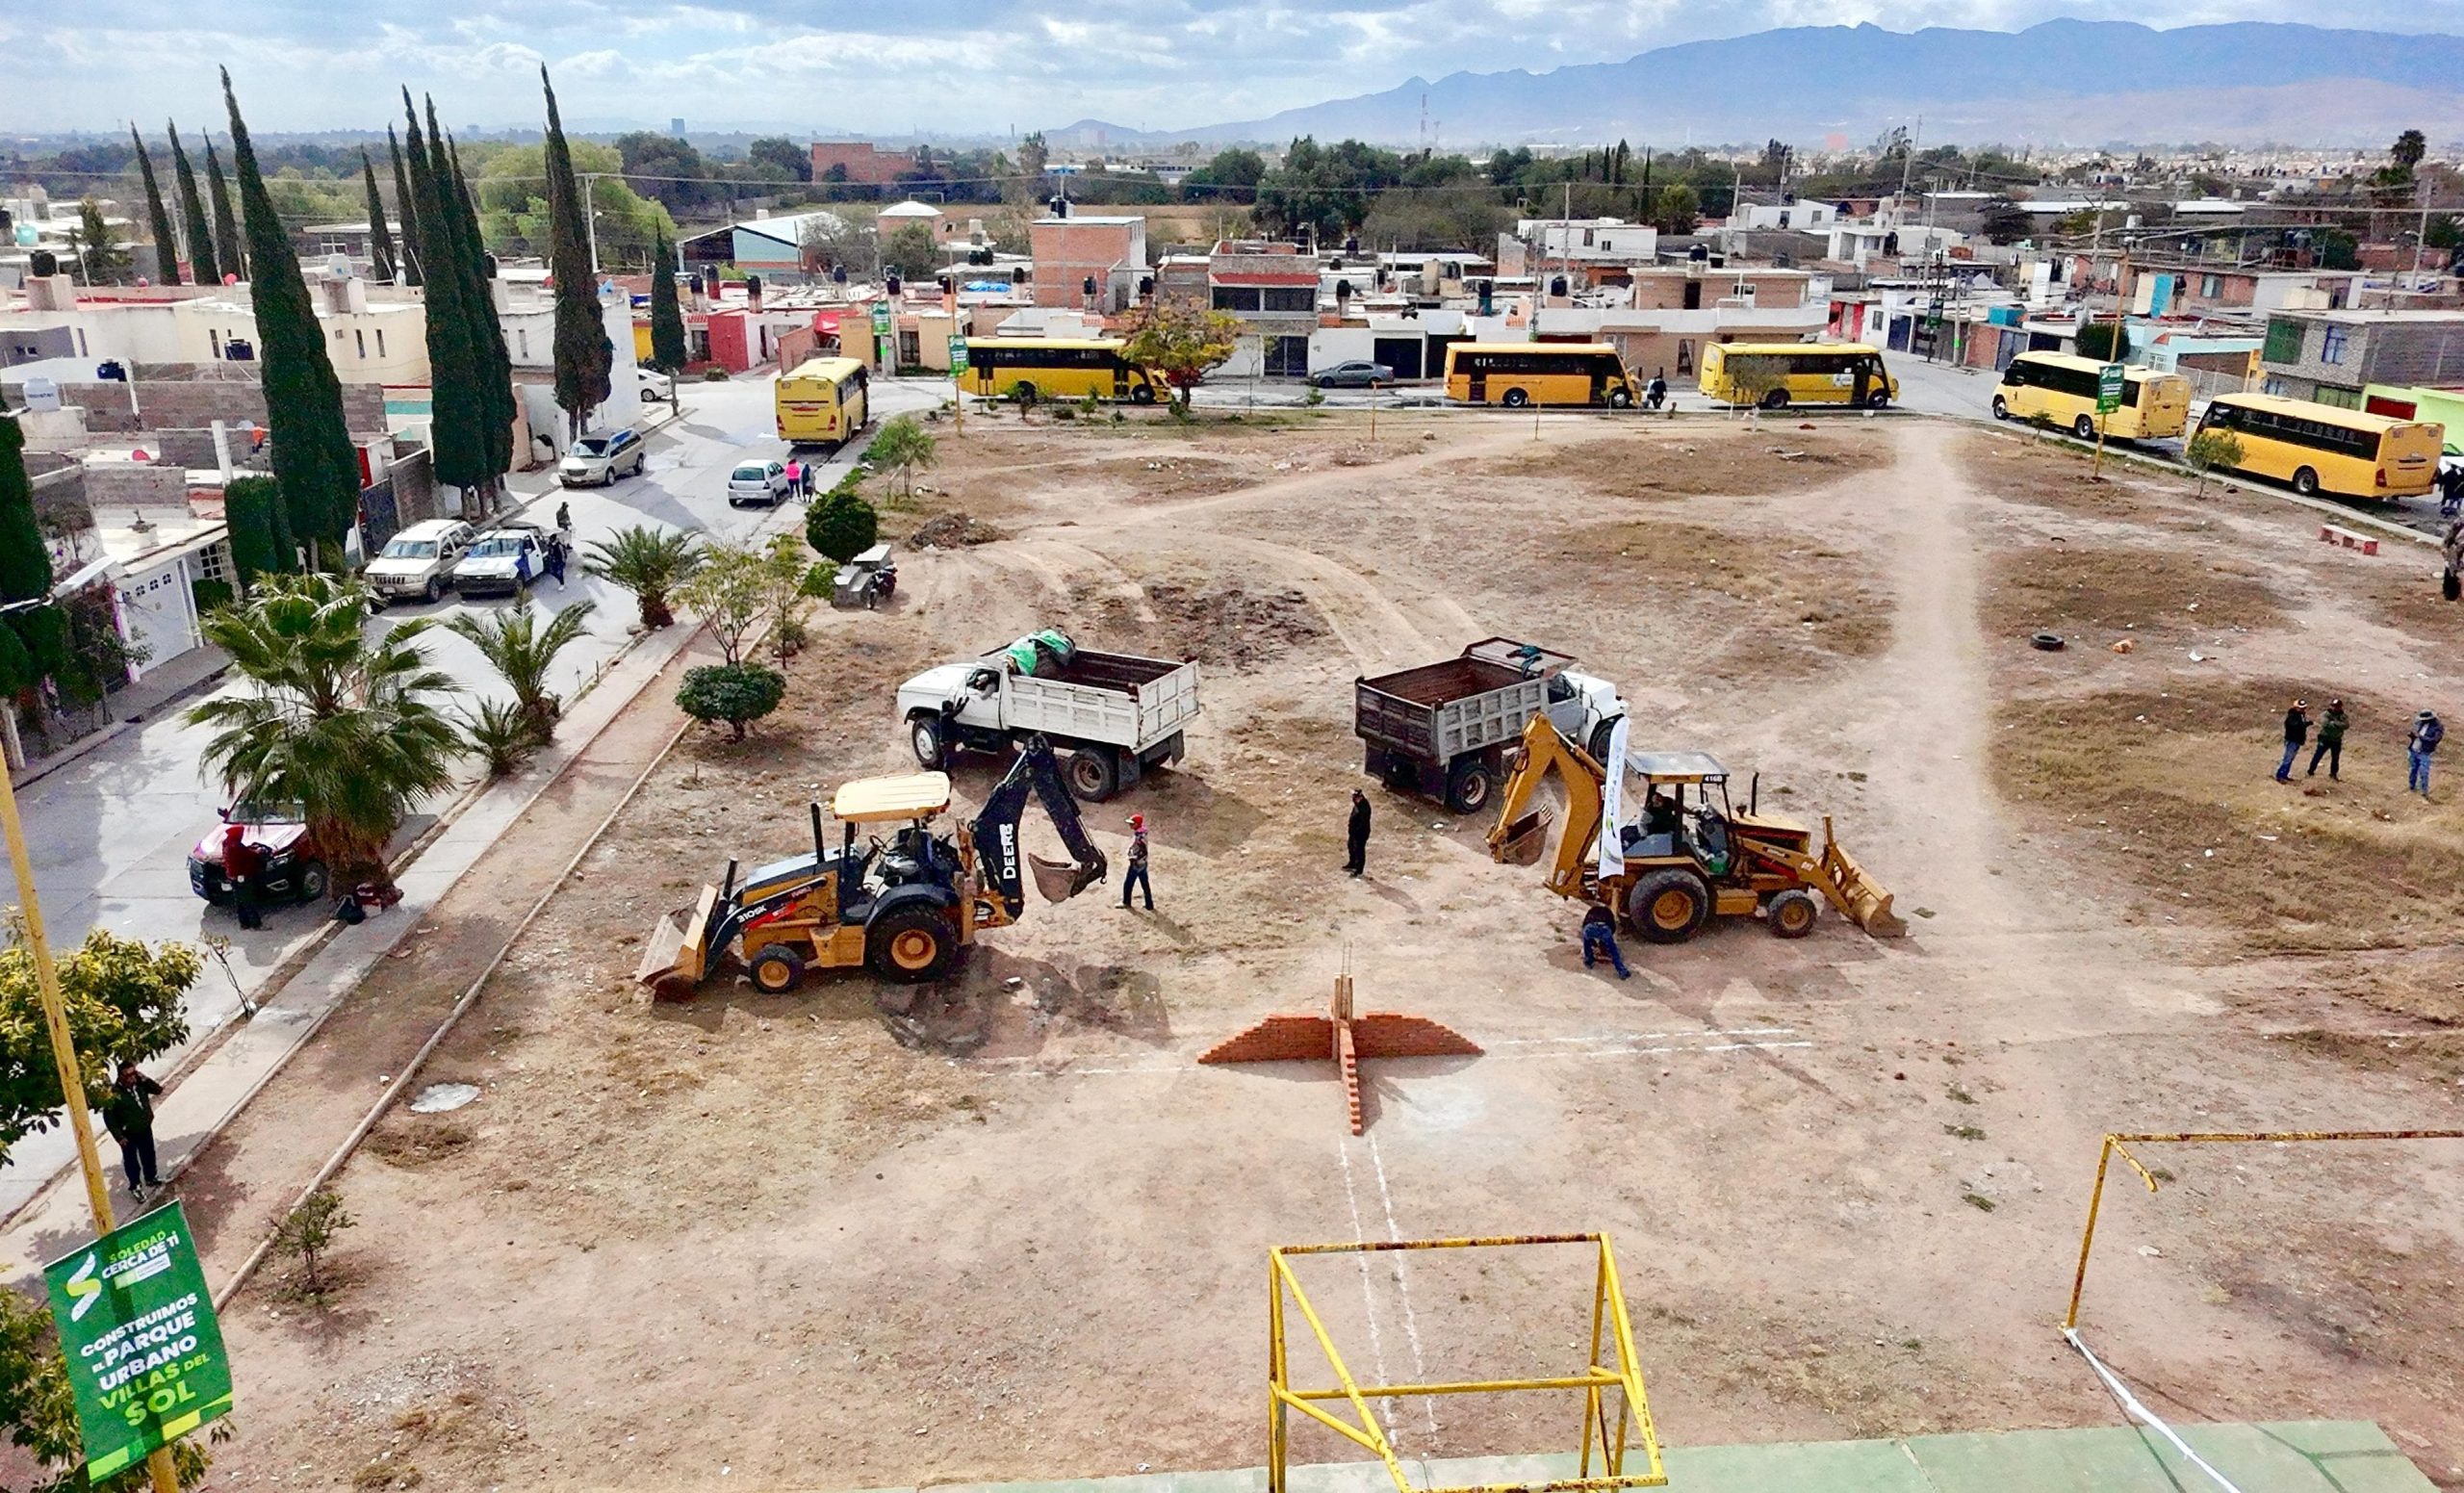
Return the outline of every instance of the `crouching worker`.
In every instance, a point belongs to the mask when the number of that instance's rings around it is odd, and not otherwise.
[[[1624,962],[1615,936],[1614,914],[1607,908],[1595,906],[1586,913],[1581,927],[1581,939],[1584,967],[1595,968],[1598,959],[1604,957],[1622,979],[1630,979],[1630,973]]]

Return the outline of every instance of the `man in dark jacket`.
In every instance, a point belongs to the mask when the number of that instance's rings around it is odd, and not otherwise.
[[[2443,724],[2433,711],[2426,708],[2419,711],[2408,738],[2408,790],[2428,798],[2432,758],[2443,738]]]
[[[226,827],[223,837],[223,870],[232,884],[234,909],[239,922],[244,931],[264,927],[261,913],[266,856],[262,848],[246,841],[244,826],[234,824]]]
[[[1586,913],[1580,929],[1584,965],[1587,969],[1595,966],[1598,958],[1605,956],[1622,979],[1630,979],[1630,975],[1616,940],[1614,915],[1606,907],[1594,906]]]
[[[2315,777],[2323,757],[2327,759],[2331,781],[2340,781],[2341,747],[2348,726],[2348,717],[2341,699],[2332,699],[2319,726],[2316,745],[2313,751],[2306,775]]]
[[[2306,700],[2297,699],[2288,710],[2284,720],[2284,754],[2274,776],[2277,783],[2289,783],[2291,769],[2301,748],[2307,741],[2311,723],[2306,708]]]
[[[1372,809],[1364,792],[1356,787],[1352,792],[1348,833],[1348,859],[1346,866],[1348,873],[1357,879],[1365,872],[1365,854],[1371,832]]]
[[[141,1073],[134,1062],[121,1063],[111,1094],[102,1107],[106,1130],[118,1143],[131,1194],[140,1204],[145,1201],[150,1191],[161,1187],[152,1125],[154,1097],[164,1093],[160,1085]]]

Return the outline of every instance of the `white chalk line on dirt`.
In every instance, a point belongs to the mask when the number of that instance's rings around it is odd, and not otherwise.
[[[1356,1254],[1377,1380],[1381,1384],[1391,1382],[1385,1363],[1367,1252]],[[1338,1152],[1355,1239],[1366,1238],[1348,1145],[1339,1142]],[[1392,1399],[1381,1402],[1389,1436],[1394,1435]]]
[[[1403,1253],[1396,1252],[1388,1256],[1398,1297],[1400,1302],[1416,1379],[1424,1382],[1427,1377],[1421,1337],[1406,1277]],[[1391,1192],[1376,1139],[1373,1134],[1367,1138],[1390,1242],[1399,1242],[1402,1237],[1397,1220]],[[1430,1434],[1433,1438],[1439,1433],[1434,1412],[1434,1397],[1420,1396]]]

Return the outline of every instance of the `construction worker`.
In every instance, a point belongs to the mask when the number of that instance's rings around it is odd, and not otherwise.
[[[119,1145],[125,1172],[133,1198],[142,1205],[151,1190],[161,1187],[152,1125],[152,1099],[164,1093],[160,1084],[142,1074],[134,1061],[121,1063],[112,1090],[102,1108],[106,1130]]]
[[[2432,757],[2443,738],[2444,725],[2432,710],[2425,708],[2419,711],[2408,739],[2408,755],[2409,762],[2408,790],[2428,798]]]
[[[1149,849],[1145,822],[1142,814],[1135,813],[1128,817],[1133,838],[1122,886],[1121,907],[1130,908],[1133,888],[1143,890],[1145,910],[1152,912],[1155,907],[1149,874]]]
[[[2340,781],[2341,747],[2348,727],[2348,717],[2341,698],[2331,700],[2319,726],[2316,744],[2305,776],[2315,776],[2323,758],[2327,760],[2331,781]]]
[[[2283,726],[2284,754],[2273,778],[2280,784],[2289,783],[2291,770],[2302,747],[2306,744],[2311,725],[2304,699],[2296,699],[2285,715]]]
[[[1615,938],[1615,916],[1606,907],[1593,906],[1584,915],[1580,932],[1585,969],[1593,968],[1599,957],[1605,956],[1622,979],[1631,978]]]
[[[1371,832],[1372,809],[1364,792],[1356,787],[1352,790],[1348,834],[1348,859],[1346,868],[1354,879],[1363,876],[1365,869],[1365,854]]]

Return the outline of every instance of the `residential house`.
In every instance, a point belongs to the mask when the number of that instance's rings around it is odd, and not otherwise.
[[[814,263],[808,270],[803,245],[808,233],[819,228],[839,232],[849,225],[854,209],[835,211],[818,209],[774,216],[764,210],[752,219],[700,232],[681,239],[678,245],[682,264],[687,269],[731,268],[776,283],[821,273],[827,268]]]
[[[810,144],[811,177],[815,183],[848,183],[878,186],[894,181],[899,173],[913,168],[916,161],[911,152],[883,151],[870,142],[817,142]]]
[[[2368,385],[2436,387],[2464,377],[2464,310],[2282,310],[2269,317],[2261,356],[2265,391],[2349,408],[2363,407]]]
[[[1036,303],[1043,306],[1089,309],[1109,313],[1124,312],[1137,298],[1152,291],[1144,218],[1141,217],[1068,214],[1037,219],[1029,229]]]
[[[1238,319],[1244,325],[1233,359],[1221,371],[1229,376],[1302,377],[1311,369],[1311,334],[1319,327],[1320,261],[1289,244],[1251,240],[1218,242],[1208,259],[1208,304]]]

